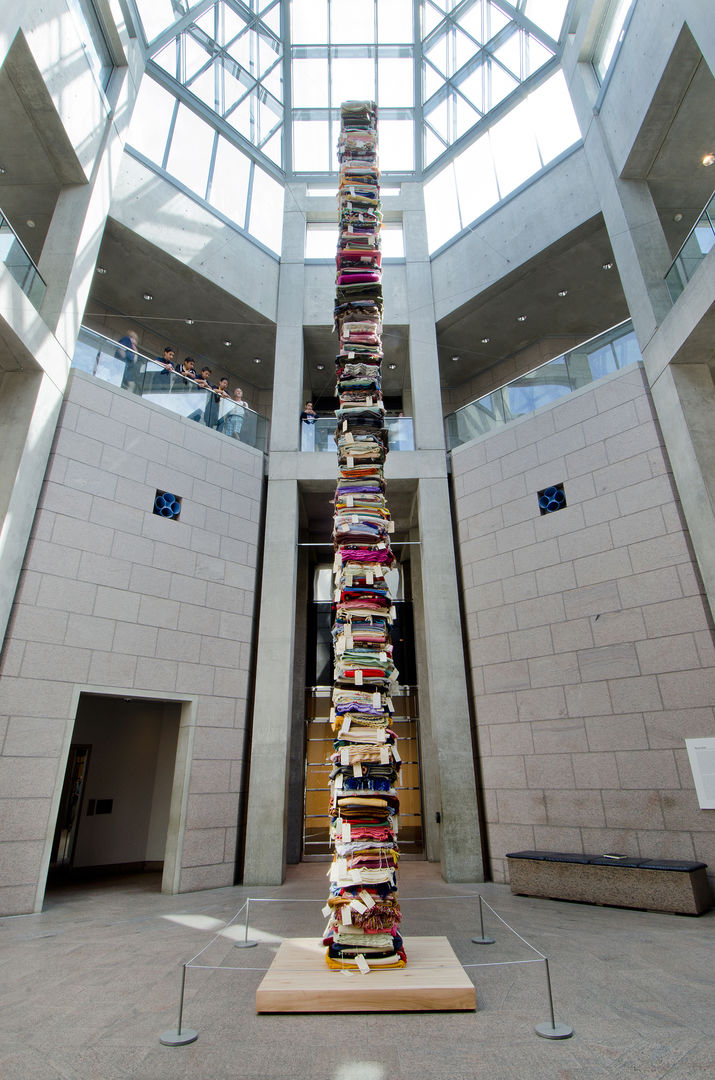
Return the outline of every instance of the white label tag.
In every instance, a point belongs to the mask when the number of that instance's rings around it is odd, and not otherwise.
[[[355,778],[362,778],[362,767],[360,763],[356,762],[352,764],[353,776]]]
[[[334,783],[334,789],[337,791],[342,790],[344,785],[344,777],[342,773],[339,773],[336,777]]]
[[[343,820],[342,827],[342,838],[343,842],[348,843],[351,841],[351,827],[349,822]]]
[[[374,708],[381,708],[381,696],[379,692],[374,692],[372,698],[372,704]]]
[[[349,495],[345,496],[345,502],[346,506],[352,508],[354,504],[353,496],[352,495]]]
[[[352,468],[354,464],[354,458],[349,456],[347,459],[348,467]]]
[[[365,576],[367,585],[372,585],[374,582],[374,576],[372,570],[367,570]]]
[[[386,698],[387,702],[388,711],[392,714],[394,713],[394,706],[391,699],[388,696],[387,700]]]
[[[385,662],[387,661],[387,656],[386,652],[382,651],[381,651],[379,655],[379,657],[380,661],[384,663]]]
[[[382,764],[389,764],[390,759],[389,750],[387,746],[381,746],[380,751],[380,760]]]
[[[355,912],[359,914],[364,914],[367,909],[364,904],[357,900],[358,899],[353,899],[350,904],[351,909]]]
[[[347,733],[350,729],[351,723],[351,719],[349,716],[345,716],[342,724],[341,733]]]
[[[402,759],[401,758],[397,749],[396,745],[393,744],[392,750],[393,754],[393,757],[396,762],[400,763]]]
[[[322,909],[322,914],[325,918],[326,917],[330,916],[331,912],[331,910],[330,906],[326,904]]]
[[[362,975],[370,974],[370,968],[365,958],[362,954],[358,954],[355,959],[357,965]]]
[[[389,534],[393,534],[395,530],[395,526],[394,521],[390,520],[387,524],[387,531]]]
[[[350,752],[349,747],[342,747],[340,753],[340,758],[341,766],[348,766],[350,763]]]
[[[352,925],[352,919],[350,907],[348,904],[344,904],[341,908],[341,920],[344,925]]]
[[[355,671],[355,686],[363,686],[363,672],[360,668]]]

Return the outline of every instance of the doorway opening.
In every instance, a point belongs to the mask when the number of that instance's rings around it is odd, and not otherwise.
[[[158,892],[165,861],[182,710],[182,702],[81,693],[79,700],[55,828],[48,874],[48,885],[102,879],[122,874],[153,873],[155,886]]]

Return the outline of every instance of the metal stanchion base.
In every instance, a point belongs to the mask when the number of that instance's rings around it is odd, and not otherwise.
[[[564,1023],[558,1022],[552,1025],[550,1022],[544,1022],[535,1027],[536,1034],[544,1038],[558,1040],[572,1037],[574,1033],[573,1028]]]
[[[161,1044],[168,1046],[177,1046],[190,1044],[198,1039],[198,1033],[192,1029],[186,1028],[179,1033],[178,1029],[170,1029],[162,1033],[159,1040]]]
[[[481,944],[486,945],[495,943],[495,939],[491,937],[474,937],[470,940],[476,944]]]
[[[234,947],[239,948],[247,948],[256,947],[258,944],[258,942],[254,940],[239,940],[234,943]]]

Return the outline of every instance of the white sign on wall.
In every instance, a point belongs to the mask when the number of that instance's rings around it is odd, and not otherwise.
[[[715,738],[703,738],[699,739],[686,739],[685,742],[689,758],[700,808],[705,809],[715,809]]]

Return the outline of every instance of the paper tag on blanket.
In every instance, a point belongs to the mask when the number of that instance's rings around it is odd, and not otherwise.
[[[342,841],[348,844],[351,840],[351,827],[349,822],[343,820],[342,827]]]
[[[375,692],[372,696],[372,704],[374,708],[381,708],[381,696],[379,692]]]
[[[394,760],[399,763],[400,763],[402,759],[401,758],[397,749],[396,745],[393,744],[393,748],[392,749]]]
[[[352,764],[353,776],[355,778],[362,778],[362,767],[360,762],[356,762]]]
[[[341,906],[341,920],[344,925],[352,925],[352,919],[350,907],[347,903]]]
[[[344,777],[342,773],[338,773],[334,781],[334,790],[337,791],[343,790],[344,782]]]
[[[375,906],[375,902],[371,895],[365,890],[361,890],[358,895],[364,904],[367,909],[369,909]]]
[[[387,746],[380,746],[380,760],[382,764],[389,764],[390,758],[389,750]]]
[[[359,970],[361,974],[365,975],[370,973],[370,967],[365,958],[363,954],[359,954],[355,957],[355,961]]]
[[[351,719],[349,716],[345,716],[342,723],[341,734],[346,733],[350,730],[351,723]]]
[[[348,766],[350,763],[350,747],[342,747],[340,751],[340,760],[341,766]]]
[[[327,917],[331,915],[331,908],[330,906],[326,904],[322,909],[322,916]]]
[[[363,671],[360,669],[355,669],[355,686],[363,686]]]

